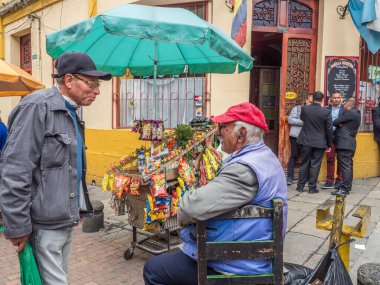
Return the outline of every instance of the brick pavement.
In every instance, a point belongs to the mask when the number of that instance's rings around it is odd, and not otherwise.
[[[132,284],[143,284],[142,273],[144,263],[151,255],[136,249],[133,258],[127,262],[123,257],[124,251],[130,246],[132,238],[131,228],[126,223],[126,216],[115,217],[113,210],[107,205],[111,194],[102,192],[96,187],[90,187],[90,194],[93,199],[102,201],[105,205],[106,228],[97,233],[83,233],[80,226],[75,228],[71,261],[69,268],[69,283],[75,285]],[[291,185],[289,189],[289,209],[287,233],[284,256],[286,261],[302,264],[313,268],[327,250],[328,238],[329,233],[315,228],[315,213],[317,206],[329,199],[333,199],[329,191],[322,191],[318,194],[299,193],[295,191],[295,186]],[[380,177],[370,179],[359,179],[355,180],[352,194],[348,196],[346,203],[346,223],[356,223],[355,219],[350,216],[358,205],[365,204],[372,206],[371,222],[366,237],[359,239],[354,243],[366,245],[373,230],[379,224],[380,208]],[[0,240],[0,285],[10,285],[19,284],[19,270],[17,256],[13,247],[1,235]],[[351,269],[355,260],[366,254],[361,250],[355,249],[352,243],[351,248]],[[365,262],[377,262],[366,257]],[[372,250],[368,247],[367,251]]]

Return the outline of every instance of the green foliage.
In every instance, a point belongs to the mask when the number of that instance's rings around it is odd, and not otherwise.
[[[190,125],[181,124],[177,126],[177,127],[175,130],[176,140],[176,144],[184,148],[186,148],[186,145],[190,139],[194,136],[194,132]]]

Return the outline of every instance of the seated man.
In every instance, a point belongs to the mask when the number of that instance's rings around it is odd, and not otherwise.
[[[287,188],[285,174],[277,158],[269,148],[263,143],[263,134],[268,131],[264,115],[257,107],[250,103],[242,103],[228,109],[226,113],[211,119],[220,125],[218,134],[221,138],[222,150],[231,155],[225,160],[224,164],[213,181],[195,190],[185,193],[181,199],[178,214],[178,222],[182,225],[187,225],[181,231],[182,246],[181,251],[159,255],[151,258],[144,266],[144,276],[145,284],[166,284],[197,285],[197,262],[196,227],[194,223],[198,220],[207,220],[207,241],[230,241],[267,240],[272,239],[272,223],[270,219],[246,219],[224,220],[211,220],[215,217],[248,204],[270,207],[273,199],[277,197],[282,199],[284,204],[284,234],[286,227],[287,205]],[[264,274],[272,271],[272,260],[236,260],[222,262],[214,261],[208,262],[208,274],[236,274],[245,275]]]

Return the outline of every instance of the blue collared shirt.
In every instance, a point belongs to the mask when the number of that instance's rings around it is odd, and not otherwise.
[[[332,118],[332,122],[334,122],[334,120],[338,118],[339,114],[340,108],[341,105],[340,105],[337,107],[336,108],[332,106],[331,113]],[[336,127],[334,125],[333,127],[333,131],[335,131]]]

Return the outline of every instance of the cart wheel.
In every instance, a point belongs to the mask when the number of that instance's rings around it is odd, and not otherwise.
[[[124,258],[125,260],[129,260],[132,259],[134,252],[135,251],[131,248],[128,248],[124,253]]]

